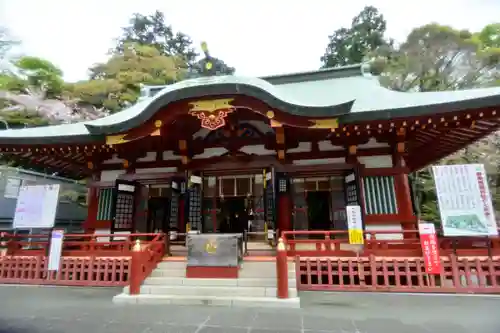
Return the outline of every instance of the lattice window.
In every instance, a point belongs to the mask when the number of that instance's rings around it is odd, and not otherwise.
[[[114,227],[115,230],[123,229],[125,230],[129,230],[133,228],[134,198],[134,194],[124,193],[117,193],[115,212]]]
[[[394,183],[394,176],[370,176],[363,178],[365,212],[368,214],[397,214],[397,208]]]
[[[189,216],[189,223],[191,224],[191,228],[195,230],[201,230],[202,224],[202,201],[201,188],[196,185],[188,189],[189,211],[188,218]]]
[[[99,190],[98,199],[98,203],[97,220],[100,221],[107,221],[112,220],[113,216],[112,215],[112,209],[113,189],[111,188],[107,188],[105,189],[101,189]]]
[[[179,217],[179,194],[175,192],[172,192],[170,208],[170,222],[169,220],[170,229],[174,229],[179,227],[178,221]]]

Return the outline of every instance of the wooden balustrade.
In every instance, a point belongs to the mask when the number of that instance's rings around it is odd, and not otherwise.
[[[124,286],[128,284],[130,269],[130,257],[62,257],[59,271],[47,271],[48,258],[44,256],[5,256],[0,258],[0,283],[7,284],[59,285],[72,286]]]
[[[286,243],[289,256],[333,256],[356,257],[360,248],[349,244],[347,230],[332,230],[330,231],[286,231],[282,233],[284,239]],[[417,231],[397,231],[373,230],[364,232],[365,242],[358,255],[365,256],[371,255],[395,257],[420,257],[422,253],[421,245]],[[487,256],[500,255],[500,237],[438,237],[439,246],[441,255],[447,255],[454,254],[460,256]]]
[[[140,294],[140,287],[142,283],[151,273],[156,267],[159,262],[161,262],[166,250],[165,243],[162,239],[153,241],[143,246],[138,239],[132,250],[131,257],[131,261],[130,290],[131,295]]]
[[[354,258],[296,258],[297,285],[299,290],[348,291],[406,292],[441,293],[500,293],[500,261],[498,257],[466,258],[459,258],[452,254],[447,257],[441,257],[441,265],[442,269],[440,275],[430,275],[425,273],[425,266],[423,258],[382,258],[373,256]]]
[[[140,239],[143,245],[159,241],[157,240],[162,239],[164,243],[168,241],[162,233],[135,233],[131,234],[65,234],[63,244],[62,257],[77,256],[130,256],[131,249],[137,239]],[[0,236],[0,244],[4,244],[7,249],[6,254],[17,256],[28,256],[47,255],[49,247],[49,234],[16,234],[2,233]]]
[[[68,234],[64,236],[60,269],[56,271],[47,271],[48,260],[47,251],[49,244],[48,235],[13,235],[4,233],[0,242],[7,250],[4,256],[0,256],[0,283],[65,285],[72,286],[122,286],[127,285],[132,277],[132,269],[134,265],[139,268],[134,272],[141,272],[135,275],[135,281],[139,281],[139,285],[145,279],[162,259],[168,242],[164,234],[140,234],[142,233],[123,235]],[[132,260],[132,247],[139,242],[141,250],[138,256],[138,260]],[[119,240],[101,241],[97,238],[104,238],[105,240],[110,237],[119,237]]]

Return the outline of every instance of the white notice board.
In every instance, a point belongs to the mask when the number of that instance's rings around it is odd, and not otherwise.
[[[13,229],[33,229],[38,228],[40,229],[53,228],[55,219],[59,196],[60,184],[53,184],[49,185],[44,185],[22,186],[19,191],[15,212],[13,224]]]
[[[53,230],[51,233],[51,239],[49,255],[48,266],[48,271],[58,271],[60,266],[62,251],[62,245],[64,237],[64,230]]]
[[[497,227],[485,170],[483,164],[467,164],[465,165],[453,165],[433,166],[433,171],[443,231],[445,236],[478,236],[482,235],[486,236],[497,235]]]

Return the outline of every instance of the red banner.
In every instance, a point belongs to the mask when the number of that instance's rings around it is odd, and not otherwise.
[[[430,223],[420,223],[419,228],[420,240],[424,258],[425,265],[425,269],[427,274],[441,274],[441,263],[438,244],[437,241],[437,237],[434,224]]]

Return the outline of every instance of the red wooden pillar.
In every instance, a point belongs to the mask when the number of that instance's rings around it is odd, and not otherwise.
[[[283,238],[279,238],[277,248],[276,264],[277,276],[277,298],[281,298],[283,299],[289,297],[288,288],[288,267],[286,247]]]
[[[403,231],[417,231],[417,219],[413,211],[413,205],[411,195],[411,190],[408,179],[408,174],[403,171],[404,163],[403,154],[405,150],[405,146],[404,142],[397,142],[395,151],[393,157],[393,164],[395,168],[399,168],[401,171],[394,175],[394,184],[398,209],[398,214],[401,219],[401,223]],[[410,233],[405,233],[403,238],[412,238],[416,236],[416,234]]]
[[[278,214],[278,229],[282,232],[287,230],[291,230],[291,210],[292,212],[290,193],[285,193],[280,195],[278,199],[278,208],[277,206]]]

